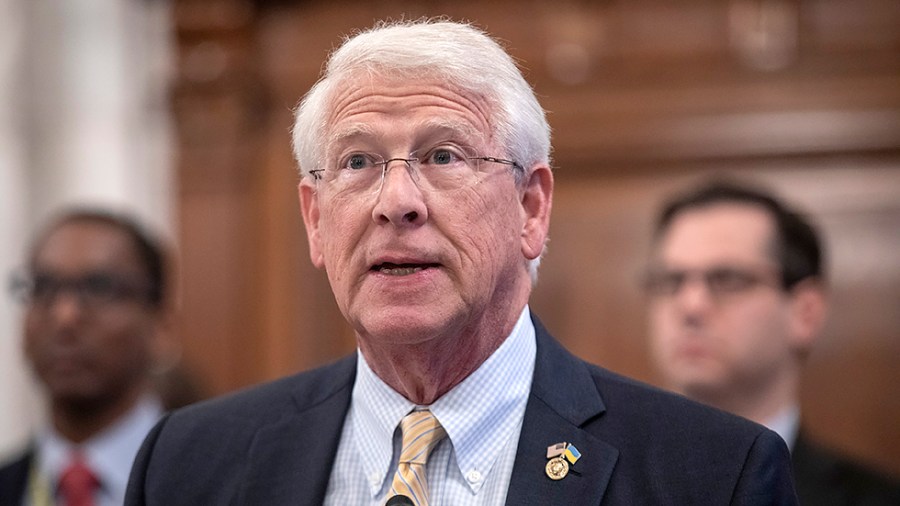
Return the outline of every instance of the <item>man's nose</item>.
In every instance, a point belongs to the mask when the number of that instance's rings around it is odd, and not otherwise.
[[[682,311],[689,314],[699,314],[707,311],[713,307],[715,301],[707,284],[701,277],[693,276],[689,276],[684,279],[682,284],[674,296],[675,302]]]
[[[84,302],[80,294],[74,289],[59,289],[46,303],[46,310],[48,315],[53,319],[54,323],[60,326],[70,325],[79,321],[82,317],[84,313]]]
[[[381,185],[373,211],[373,219],[378,223],[391,223],[397,226],[419,225],[427,221],[428,213],[423,192],[417,183],[418,174],[408,161],[401,159],[396,159],[385,162]]]

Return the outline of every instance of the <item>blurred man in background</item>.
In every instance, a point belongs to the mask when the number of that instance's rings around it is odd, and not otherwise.
[[[665,205],[656,225],[652,259],[646,286],[650,299],[651,354],[668,387],[689,397],[763,424],[779,433],[792,450],[795,484],[801,505],[900,504],[900,487],[808,439],[800,424],[799,389],[801,369],[824,325],[827,308],[823,255],[817,231],[803,217],[763,191],[736,183],[712,182],[676,197]]]
[[[154,393],[150,372],[164,347],[168,321],[166,267],[163,250],[138,224],[125,217],[94,210],[77,210],[63,214],[39,235],[30,252],[27,270],[13,277],[12,291],[25,304],[24,347],[26,358],[49,398],[49,424],[37,433],[29,450],[0,469],[0,505],[119,505],[123,504],[128,475],[141,441],[163,412],[162,403]]]

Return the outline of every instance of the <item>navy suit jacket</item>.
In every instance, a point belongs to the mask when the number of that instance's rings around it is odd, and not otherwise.
[[[537,356],[532,387],[526,409],[506,504],[512,506],[545,505],[796,505],[787,448],[779,436],[762,426],[647,386],[582,361],[564,350],[536,320]],[[165,417],[147,437],[133,468],[125,505],[322,505],[354,384],[356,359],[353,355],[331,365],[231,395],[184,408]],[[583,455],[566,478],[555,482],[545,475],[547,446],[563,441],[574,444]]]
[[[30,470],[31,462],[34,457],[34,450],[30,448],[21,455],[0,467],[0,506],[17,506],[21,504],[24,496]]]

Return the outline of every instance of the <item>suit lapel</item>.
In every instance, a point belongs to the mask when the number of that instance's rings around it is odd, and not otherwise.
[[[349,407],[355,371],[355,356],[341,364],[341,373],[331,377],[331,389],[326,389],[320,384],[307,385],[304,392],[294,395],[299,412],[291,413],[279,421],[261,428],[257,433],[248,452],[247,475],[244,480],[238,504],[290,505],[295,506],[323,504],[343,426],[343,422]],[[324,400],[315,398],[317,389],[332,391]],[[333,385],[340,385],[336,390]]]
[[[557,504],[600,504],[618,457],[618,450],[582,429],[591,420],[603,414],[605,406],[589,373],[582,362],[567,352],[551,338],[538,320],[534,318],[537,340],[537,357],[533,382],[520,436],[506,504],[511,506]],[[560,480],[551,480],[545,472],[547,447],[560,442],[573,443],[583,456],[571,467],[568,475]]]
[[[0,469],[0,505],[13,504],[21,504],[24,496],[26,487],[28,480],[31,463],[34,456],[34,448],[29,448],[25,454],[14,462]]]

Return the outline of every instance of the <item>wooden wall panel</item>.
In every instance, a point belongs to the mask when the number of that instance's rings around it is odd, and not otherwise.
[[[900,5],[893,0],[692,0],[675,4],[662,0],[586,1],[320,1],[178,0],[175,8],[180,58],[172,102],[179,125],[183,308],[179,326],[188,362],[216,394],[328,362],[355,348],[353,338],[334,302],[324,274],[310,266],[296,195],[297,176],[290,152],[291,109],[316,78],[328,51],[347,33],[370,26],[374,19],[442,15],[472,20],[502,39],[522,64],[548,112],[554,135],[557,188],[549,249],[532,305],[558,337],[580,356],[652,383],[657,379],[647,360],[644,302],[637,283],[646,257],[652,218],[663,196],[704,174],[725,171],[762,179],[816,215],[823,227],[832,253],[834,307],[829,324],[804,376],[803,409],[815,434],[900,475],[900,398],[895,395],[900,355],[900,242]]]

